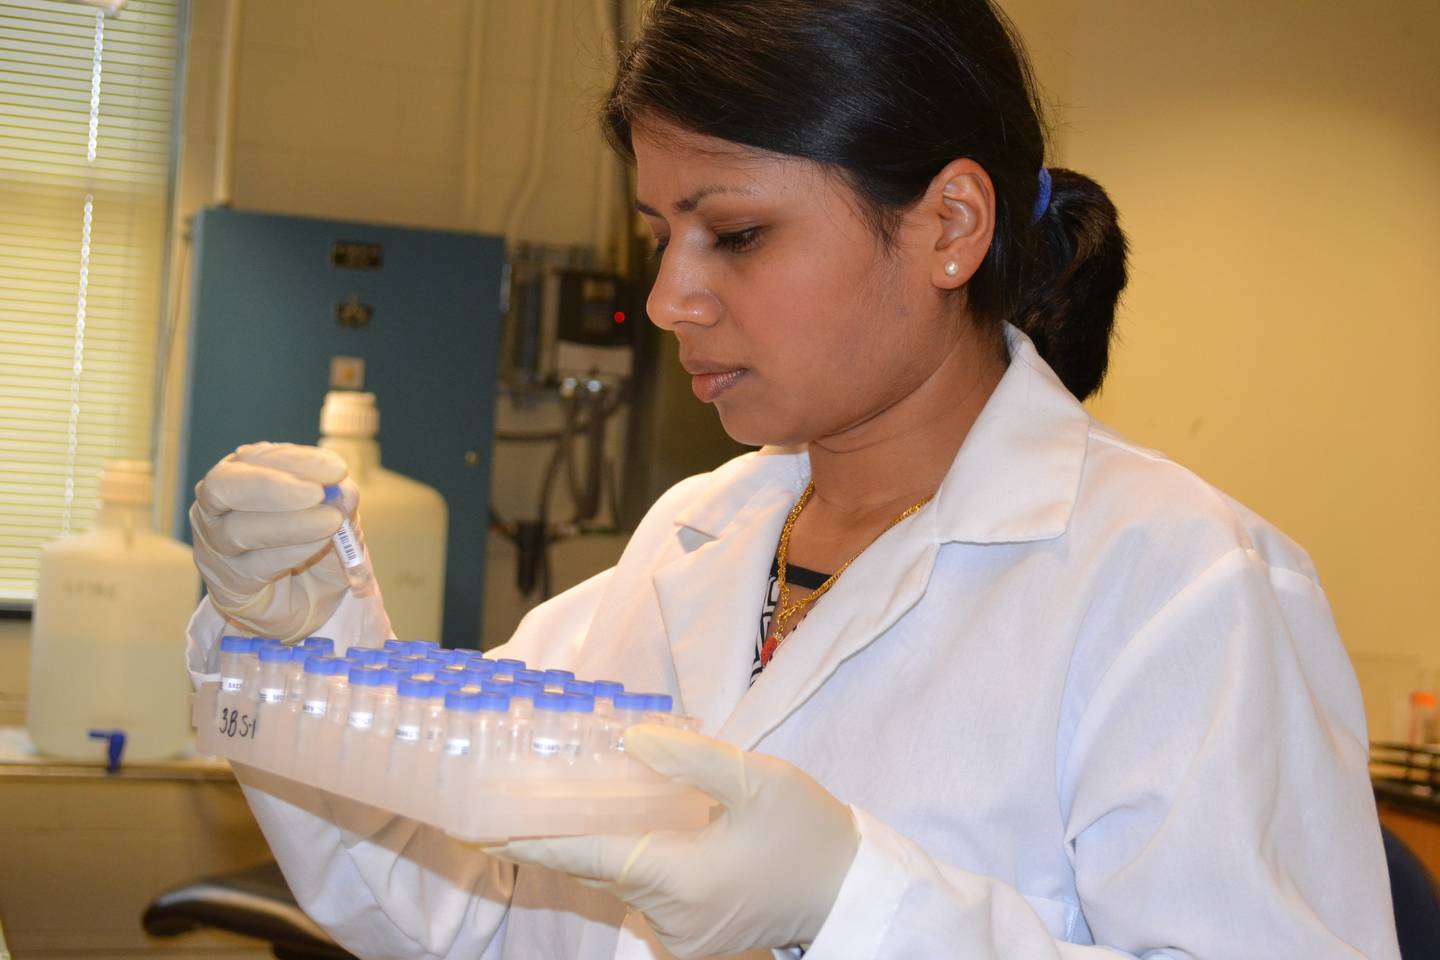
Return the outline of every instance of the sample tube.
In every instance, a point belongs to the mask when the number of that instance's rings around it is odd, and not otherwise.
[[[477,764],[483,767],[512,760],[514,756],[514,742],[508,714],[510,703],[508,695],[494,693],[480,693],[477,699],[478,709],[473,723],[471,750]]]
[[[220,663],[221,693],[238,694],[243,691],[249,670],[249,664],[253,658],[255,644],[253,638],[236,636],[222,636],[220,646]]]
[[[570,738],[566,716],[567,705],[565,695],[541,692],[533,697],[534,710],[531,728],[530,750],[533,756],[542,762],[558,761],[564,759],[564,750]]]
[[[291,658],[287,666],[286,702],[298,709],[303,699],[304,687],[304,665],[312,655],[319,655],[319,651],[302,645],[289,646]]]
[[[397,688],[398,702],[395,732],[396,744],[414,745],[419,743],[423,735],[426,718],[426,709],[430,700],[432,684],[429,680],[401,679]]]
[[[611,749],[624,752],[624,732],[630,726],[644,721],[644,715],[649,706],[649,698],[647,694],[620,693],[613,696],[613,717],[611,727]]]
[[[313,636],[305,638],[302,642],[302,646],[309,649],[316,650],[320,653],[326,655],[333,655],[335,651],[335,647],[334,640],[328,637]]]
[[[350,668],[348,677],[350,696],[347,722],[351,729],[367,732],[373,727],[375,716],[375,688],[380,682],[379,669],[355,665]]]
[[[373,596],[376,591],[374,575],[365,546],[356,532],[348,514],[344,513],[343,497],[339,485],[324,485],[324,503],[337,507],[342,513],[342,521],[332,540],[343,567],[353,595],[359,597]]]
[[[479,709],[481,693],[468,693],[461,690],[450,690],[445,697],[446,728],[445,753],[447,757],[460,757],[469,755],[474,716]]]
[[[665,694],[648,694],[644,722],[655,723],[668,726],[672,725],[673,697]]]
[[[613,700],[616,695],[624,692],[623,684],[613,681],[599,680],[594,682],[594,694],[596,698],[595,712],[597,716],[611,716],[615,710]]]
[[[330,704],[332,685],[331,678],[335,676],[344,665],[344,661],[331,656],[320,655],[307,658],[304,664],[304,689],[302,705],[303,715],[317,719],[325,717]]]
[[[374,690],[375,717],[371,732],[378,737],[388,739],[394,737],[398,708],[398,684],[402,676],[397,670],[382,668],[377,671],[378,677]]]
[[[575,676],[572,671],[564,670],[551,669],[543,671],[542,680],[548,692],[565,693],[565,682],[574,680]]]
[[[284,703],[288,678],[288,666],[291,659],[291,649],[283,644],[276,642],[262,645],[257,654],[260,667],[257,694],[258,702],[265,704],[273,704]]]

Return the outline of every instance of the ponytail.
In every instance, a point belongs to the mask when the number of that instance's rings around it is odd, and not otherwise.
[[[1028,261],[1021,273],[1018,299],[1010,320],[1033,340],[1038,351],[1077,399],[1085,399],[1097,391],[1106,373],[1117,304],[1127,281],[1128,244],[1119,223],[1117,210],[1102,188],[1087,176],[1063,169],[1051,169],[1051,201],[1029,232]]]

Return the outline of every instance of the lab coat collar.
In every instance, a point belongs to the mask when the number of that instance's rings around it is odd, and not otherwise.
[[[841,664],[883,634],[924,596],[941,543],[1001,543],[1052,538],[1063,534],[1076,499],[1090,419],[1018,329],[1006,327],[1011,364],[966,440],[931,505],[909,522],[892,528],[861,554],[823,602],[814,607],[787,646],[752,685],[748,682],[770,566],[784,519],[810,476],[807,456],[798,450],[766,449],[726,464],[676,518],[688,550],[653,573],[653,581],[684,710],[703,719],[703,731],[749,749],[814,693]]]
[[[937,542],[1008,543],[1053,539],[1064,533],[1077,496],[1091,421],[1088,414],[1037,352],[1031,340],[1017,328],[1006,323],[1005,334],[1011,358],[1009,367],[970,431],[940,487],[928,513]],[[803,448],[767,447],[728,463],[714,474],[715,480],[674,521],[710,539],[720,538],[762,490],[779,486],[797,498],[810,478],[809,460]]]

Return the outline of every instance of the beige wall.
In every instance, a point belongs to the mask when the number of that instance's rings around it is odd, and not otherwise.
[[[1440,229],[1440,73],[1440,6],[1428,0],[1393,0],[1389,3],[1132,0],[1077,5],[1059,0],[1013,0],[1007,5],[1034,47],[1042,81],[1057,104],[1059,162],[1100,180],[1117,203],[1133,246],[1133,279],[1125,299],[1111,377],[1092,411],[1137,441],[1162,449],[1288,531],[1314,558],[1367,694],[1374,735],[1393,735],[1393,697],[1419,682],[1440,683],[1440,632],[1431,603],[1440,531],[1440,377]]]

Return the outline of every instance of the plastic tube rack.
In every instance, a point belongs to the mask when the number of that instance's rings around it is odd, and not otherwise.
[[[698,790],[663,778],[623,753],[600,752],[573,762],[540,762],[526,755],[487,762],[470,755],[456,755],[306,716],[291,702],[268,703],[235,693],[222,693],[219,682],[204,683],[192,702],[198,750],[437,827],[465,841],[490,841],[523,837],[698,828],[709,822],[716,801]]]

